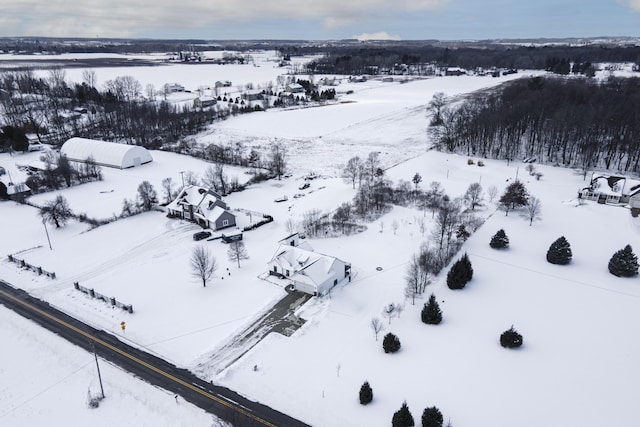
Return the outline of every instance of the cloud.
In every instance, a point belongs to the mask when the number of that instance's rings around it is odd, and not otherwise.
[[[635,11],[639,11],[640,13],[640,0],[618,0],[618,3],[622,4],[629,7]]]
[[[156,32],[206,28],[232,24],[250,24],[270,19],[287,20],[305,20],[316,21],[326,28],[347,27],[366,16],[387,14],[391,7],[396,11],[411,11],[436,9],[451,0],[396,0],[392,5],[386,0],[235,0],[182,0],[178,2],[171,0],[52,0],[45,2],[34,0],[14,0],[0,7],[0,13],[10,25],[2,25],[0,35],[87,36],[118,37],[144,33],[152,30]]]
[[[401,40],[401,37],[397,35],[391,35],[386,32],[376,32],[374,33],[365,33],[358,35],[351,36],[353,38],[359,41],[378,40],[392,40],[396,41]]]

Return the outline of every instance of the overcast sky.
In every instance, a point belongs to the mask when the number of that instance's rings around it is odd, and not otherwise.
[[[382,38],[409,40],[438,39],[444,40],[461,39],[619,36],[640,36],[640,0],[362,0],[57,0],[2,0],[0,7],[0,36],[37,36],[135,38],[259,39],[300,39],[313,40],[359,38]]]

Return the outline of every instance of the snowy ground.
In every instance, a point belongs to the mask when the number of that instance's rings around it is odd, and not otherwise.
[[[0,340],[4,343],[0,358],[0,424],[9,427],[29,427],[39,425],[89,425],[97,427],[111,427],[115,425],[131,425],[151,427],[202,426],[222,426],[215,418],[181,399],[176,401],[173,394],[150,385],[99,359],[100,369],[106,397],[97,409],[89,409],[87,405],[88,395],[101,395],[94,356],[72,345],[0,305]]]
[[[351,156],[379,151],[388,177],[396,183],[421,173],[423,188],[439,180],[451,197],[461,196],[471,182],[480,182],[485,190],[495,184],[500,194],[517,173],[531,194],[542,200],[542,220],[531,225],[515,211],[506,216],[486,200],[478,212],[488,220],[464,246],[474,267],[474,278],[463,291],[449,291],[441,277],[427,289],[440,300],[445,322],[435,327],[422,324],[418,316],[424,300],[404,301],[404,275],[408,260],[428,237],[421,234],[416,221],[424,212],[397,207],[356,236],[310,240],[316,250],[351,262],[355,275],[351,284],[335,289],[329,297],[312,299],[300,313],[308,322],[290,338],[272,334],[235,364],[212,379],[316,426],[385,426],[405,399],[417,420],[425,406],[437,405],[455,426],[635,425],[639,413],[633,397],[639,375],[640,344],[632,338],[640,333],[640,284],[638,279],[619,279],[607,273],[606,265],[613,252],[639,240],[640,224],[625,208],[588,203],[577,207],[576,190],[586,185],[578,172],[550,166],[535,166],[543,175],[539,182],[527,174],[522,163],[484,160],[485,166],[468,165],[466,157],[427,151],[425,105],[438,90],[451,96],[500,83],[504,78],[454,77],[421,80],[408,83],[363,82],[349,99],[354,103],[282,112],[277,110],[237,117],[216,125],[199,137],[200,141],[239,140],[266,146],[277,139],[287,144],[292,177],[263,183],[225,198],[229,205],[274,215],[274,222],[244,235],[249,258],[240,268],[226,259],[226,246],[217,241],[194,243],[190,237],[197,227],[153,211],[91,230],[75,222],[51,233],[53,250],[49,250],[43,228],[34,209],[5,202],[0,207],[5,224],[11,224],[0,241],[0,253],[15,253],[58,274],[58,280],[43,279],[4,260],[0,262],[0,276],[73,314],[180,364],[192,368],[283,294],[281,287],[259,279],[279,240],[287,235],[286,220],[299,221],[307,210],[318,208],[327,213],[354,196],[354,190],[337,176],[340,168]],[[135,169],[131,178],[109,170],[104,181],[61,191],[75,209],[111,215],[125,197],[131,197],[143,176],[155,184],[168,175],[179,183],[179,170],[198,167],[195,160],[154,152],[155,163]],[[385,355],[369,326],[372,317],[380,317],[384,304],[404,302],[404,314],[385,328],[400,337],[403,349],[395,355]],[[205,289],[189,273],[187,259],[193,246],[206,243],[220,262],[217,275]],[[572,245],[575,260],[565,268],[546,263],[545,254],[550,244],[563,234]],[[134,314],[123,313],[72,289],[73,280],[134,306]],[[497,338],[513,324],[524,336],[525,346],[517,351],[502,350]],[[59,350],[61,371],[50,370],[51,385],[78,367],[64,367],[76,358],[67,350]],[[509,251],[494,251],[487,245],[492,235],[503,227],[512,242]],[[322,174],[300,198],[293,199],[303,175],[312,170]],[[366,408],[358,404],[358,389],[366,379],[372,386],[375,400]],[[166,396],[148,399],[141,385],[130,392],[135,400],[155,409]],[[53,413],[52,398],[23,404],[24,411]],[[9,409],[25,400],[17,386],[3,389]],[[64,389],[82,398],[89,381]],[[111,203],[100,189],[118,191]],[[0,166],[18,161],[2,154]],[[22,353],[15,354],[1,365],[16,363]],[[127,321],[126,335],[118,329],[121,320]],[[289,201],[275,204],[274,199],[287,194]]]

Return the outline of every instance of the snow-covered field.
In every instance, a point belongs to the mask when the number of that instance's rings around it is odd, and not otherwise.
[[[552,425],[591,426],[634,426],[640,414],[634,392],[640,382],[640,343],[634,339],[640,332],[640,280],[611,277],[606,268],[610,255],[628,243],[637,246],[640,224],[625,208],[588,203],[578,207],[576,191],[586,185],[579,172],[550,166],[535,166],[543,175],[539,182],[527,174],[522,163],[484,160],[485,166],[467,165],[467,157],[428,151],[424,107],[436,91],[452,96],[498,84],[507,78],[452,77],[418,80],[403,84],[372,81],[349,86],[355,92],[343,98],[353,103],[289,111],[274,110],[236,117],[215,125],[197,138],[201,141],[236,141],[265,146],[278,139],[287,146],[292,177],[259,184],[225,198],[230,206],[271,214],[276,221],[244,235],[249,258],[239,268],[226,258],[226,246],[217,241],[193,243],[191,236],[197,227],[153,212],[121,220],[93,230],[74,221],[62,230],[49,228],[53,249],[49,251],[43,227],[33,208],[6,202],[0,205],[3,222],[9,225],[0,241],[0,254],[13,253],[58,274],[57,280],[44,279],[1,260],[0,276],[71,313],[222,384],[315,426],[385,426],[405,399],[417,421],[425,407],[436,405],[455,426],[529,426]],[[298,222],[311,208],[329,212],[352,198],[356,191],[338,177],[341,166],[353,155],[365,156],[372,151],[378,151],[389,179],[410,181],[416,172],[422,174],[422,189],[438,180],[452,198],[461,196],[471,182],[480,182],[485,190],[494,184],[500,193],[518,175],[531,194],[542,201],[542,220],[530,224],[513,211],[507,216],[486,200],[478,213],[488,220],[464,245],[474,267],[474,278],[463,291],[450,291],[440,277],[426,290],[436,294],[445,318],[441,326],[424,326],[419,316],[425,297],[414,304],[404,300],[404,275],[409,260],[429,234],[421,235],[416,218],[431,222],[431,213],[397,207],[356,236],[309,240],[316,250],[351,262],[355,276],[350,284],[334,289],[329,297],[314,298],[299,312],[308,322],[290,338],[272,334],[219,376],[206,371],[206,359],[238,330],[249,323],[284,293],[279,285],[260,279],[290,218]],[[79,398],[71,412],[90,421],[100,416],[86,408],[83,397],[92,377],[89,356],[33,328],[23,337],[17,332],[32,325],[3,310],[1,334],[17,348],[0,365],[27,364],[26,354],[41,346],[55,347],[55,363],[31,376]],[[155,162],[129,171],[106,171],[104,181],[61,190],[73,209],[104,218],[120,211],[122,197],[132,198],[140,181],[145,178],[157,186],[168,175],[179,183],[181,170],[203,171],[207,163],[166,153],[152,152]],[[122,386],[127,376],[114,369],[125,378],[110,385],[131,402],[137,425],[144,425],[141,408],[174,420],[166,425],[207,425],[206,417],[193,408],[186,415],[164,405],[176,404],[171,396],[145,385]],[[10,425],[33,425],[17,414],[43,413],[48,421],[59,420],[54,396],[31,399],[6,369],[2,372],[0,423]],[[385,328],[399,336],[403,348],[395,355],[385,354],[368,324],[389,303],[404,303],[404,313]],[[188,258],[192,248],[205,243],[220,263],[216,276],[205,289],[189,272]],[[548,265],[544,256],[550,244],[563,234],[571,244],[575,260],[567,267]],[[135,306],[131,315],[72,289],[74,281]],[[499,347],[498,336],[512,325],[524,336],[524,347],[513,352]],[[492,235],[503,227],[512,242],[509,251],[495,251],[487,245]],[[303,175],[311,171],[322,174],[300,198],[293,199]],[[360,406],[357,391],[366,379],[375,392],[372,405]],[[1,154],[0,165],[11,168],[20,158]],[[144,82],[149,68],[126,70]],[[78,381],[59,381],[78,368],[83,375]],[[290,198],[285,204],[272,201],[284,194]],[[114,413],[110,425],[125,424]],[[123,319],[127,324],[126,334],[118,326]],[[51,193],[33,199],[49,200]],[[194,76],[193,85],[203,84]]]

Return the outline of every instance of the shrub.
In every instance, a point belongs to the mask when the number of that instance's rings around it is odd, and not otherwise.
[[[467,283],[471,280],[473,275],[473,271],[472,266],[466,253],[452,266],[447,275],[447,284],[450,289],[454,290],[463,289]]]
[[[437,407],[433,406],[434,407],[427,407],[423,412],[421,422],[422,420],[422,427],[443,427],[443,416],[441,412]]]
[[[385,334],[383,341],[383,348],[385,353],[394,353],[398,351],[401,347],[400,341],[398,337],[392,333]]]
[[[441,323],[442,319],[442,313],[437,302],[434,294],[431,294],[427,304],[425,303],[421,313],[421,318],[423,323],[428,324],[437,324]]]
[[[411,427],[416,426],[412,415],[407,405],[406,400],[400,409],[394,413],[392,420],[392,427]]]
[[[509,244],[509,240],[506,234],[503,229],[500,229],[491,239],[490,243],[490,247],[496,249],[508,248]]]
[[[613,255],[609,262],[608,267],[610,273],[618,277],[632,277],[638,275],[638,261],[637,257],[633,252],[631,246],[627,245],[625,248],[618,251]]]
[[[500,339],[501,346],[507,348],[516,348],[520,347],[523,343],[523,339],[522,335],[517,332],[512,325],[511,328],[501,334]]]
[[[560,265],[564,265],[569,264],[572,258],[572,253],[571,248],[569,243],[564,236],[562,236],[552,243],[547,253],[546,258],[548,262],[553,264]]]
[[[365,381],[361,387],[360,389],[359,396],[360,404],[365,405],[366,405],[372,401],[373,397],[373,393],[372,389],[367,381]]]

